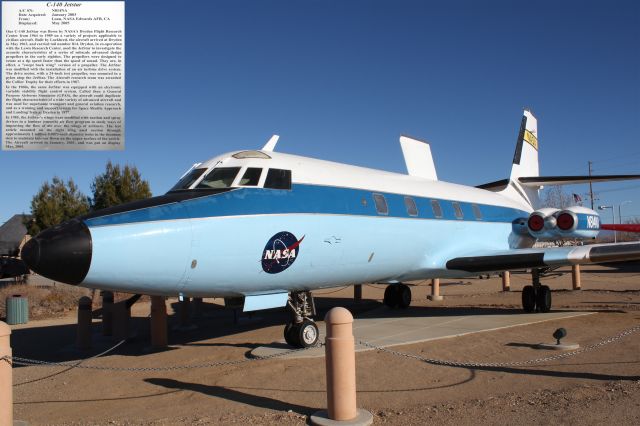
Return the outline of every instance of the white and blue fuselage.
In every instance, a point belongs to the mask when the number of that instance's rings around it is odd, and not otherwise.
[[[99,212],[83,219],[91,235],[92,249],[90,266],[81,284],[86,287],[159,295],[185,295],[195,297],[229,297],[263,293],[298,291],[368,282],[389,282],[466,275],[446,268],[447,260],[480,252],[518,248],[531,245],[534,240],[513,232],[513,221],[527,217],[532,210],[529,206],[486,190],[273,152],[248,152],[237,158],[238,153],[220,156],[198,166],[200,176],[185,188],[173,190],[166,196],[183,194],[181,199],[133,206],[111,213]],[[210,193],[199,184],[216,169],[238,169],[232,180],[216,192]],[[288,171],[291,181],[281,189],[269,188],[268,174],[271,169]],[[249,185],[242,184],[248,169],[259,169],[260,177]]]

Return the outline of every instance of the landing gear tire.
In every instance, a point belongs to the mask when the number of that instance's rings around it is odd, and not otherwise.
[[[533,286],[528,285],[523,288],[522,295],[522,305],[525,312],[530,313],[534,312],[536,307],[536,294]]]
[[[319,337],[319,331],[317,325],[312,321],[308,320],[304,320],[303,322],[294,326],[296,342],[298,347],[302,348],[306,348],[314,346],[317,344]]]
[[[396,292],[397,297],[398,307],[402,309],[405,309],[409,307],[411,303],[411,289],[407,285],[403,284],[398,284],[397,286],[398,288]]]
[[[318,327],[311,318],[316,315],[315,305],[311,292],[307,291],[301,292],[290,292],[287,305],[293,319],[285,326],[283,334],[286,342],[291,346],[297,348],[305,348],[317,345],[319,337]]]
[[[284,329],[284,337],[287,344],[291,346],[297,346],[295,339],[294,332],[293,333],[295,324],[293,323],[287,323]]]
[[[388,285],[385,290],[383,302],[385,305],[392,309],[397,308],[405,309],[409,307],[411,302],[411,289],[407,285],[399,283],[401,284],[394,284]]]
[[[549,287],[545,285],[539,286],[536,296],[536,305],[539,312],[545,313],[550,311],[552,302],[551,291]]]
[[[396,308],[398,305],[398,301],[396,285],[388,285],[386,289],[385,288],[383,303],[388,307],[392,309]]]

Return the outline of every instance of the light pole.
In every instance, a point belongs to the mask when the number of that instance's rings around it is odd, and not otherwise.
[[[629,200],[621,202],[618,206],[618,219],[620,224],[622,224],[622,220],[621,209],[622,205],[631,203],[632,201]]]
[[[620,224],[622,224],[622,221],[621,208],[623,205],[631,203],[633,201],[628,200],[620,203],[618,207],[618,219]]]
[[[615,220],[615,209],[613,205],[608,206],[604,205],[600,205],[602,206],[598,206],[599,211],[600,210],[611,209],[613,218],[613,223],[615,226],[616,221]],[[614,242],[617,243],[617,231],[614,230]]]

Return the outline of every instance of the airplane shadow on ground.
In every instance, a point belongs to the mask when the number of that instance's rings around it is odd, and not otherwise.
[[[586,372],[576,372],[560,371],[533,369],[529,369],[510,367],[453,367],[456,368],[463,368],[468,369],[470,368],[476,371],[498,372],[503,373],[531,376],[539,376],[559,378],[585,379],[588,380],[613,381],[621,380],[630,381],[636,381],[640,380],[640,376],[627,376],[606,374],[602,374]]]
[[[198,392],[210,396],[249,405],[256,407],[269,409],[279,411],[286,411],[291,410],[299,414],[306,415],[312,414],[320,409],[297,405],[262,396],[253,395],[229,388],[218,386],[184,382],[176,380],[163,378],[148,378],[143,381],[170,389],[177,389]]]
[[[197,328],[181,330],[175,328],[179,323],[179,315],[169,316],[169,348],[161,350],[179,350],[179,346],[244,347],[251,350],[260,345],[277,343],[260,341],[252,342],[209,342],[209,340],[274,326],[282,326],[291,319],[285,309],[276,309],[258,312],[251,316],[245,314],[235,315],[233,311],[211,303],[202,303],[201,318],[190,320]],[[93,322],[93,349],[89,351],[79,351],[75,348],[76,324],[69,324],[45,327],[36,327],[13,330],[11,337],[14,356],[57,362],[79,360],[94,356],[118,343],[109,337],[102,337],[101,326],[99,322]],[[336,298],[316,297],[317,319],[322,321],[327,311],[336,306],[342,306],[348,308],[356,318],[440,317],[470,315],[517,315],[523,311],[519,308],[467,307],[435,307],[417,306],[402,310],[389,310],[378,300],[367,299],[357,302],[350,298]],[[158,351],[150,348],[150,318],[132,317],[129,325],[135,336],[110,353],[127,356],[144,356]],[[594,312],[594,310],[586,308],[576,311],[585,312]],[[176,305],[174,311],[178,311]]]

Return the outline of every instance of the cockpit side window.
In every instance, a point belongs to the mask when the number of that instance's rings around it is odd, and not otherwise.
[[[195,188],[201,189],[206,188],[204,189],[214,188],[212,189],[230,188],[236,176],[240,172],[240,167],[218,167],[211,170],[200,182]]]
[[[188,189],[194,182],[198,180],[203,173],[208,169],[205,168],[198,168],[192,170],[185,175],[172,187],[170,191],[180,190],[184,189]]]
[[[240,180],[238,185],[245,186],[257,186],[259,182],[262,170],[261,168],[247,168],[244,174]]]
[[[269,169],[267,175],[264,185],[265,188],[278,189],[291,189],[292,181],[291,174],[291,170],[277,169]]]

